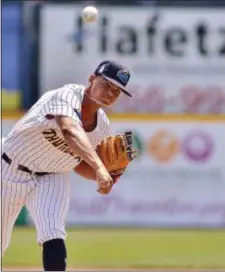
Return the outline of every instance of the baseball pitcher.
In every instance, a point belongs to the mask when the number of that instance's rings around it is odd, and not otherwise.
[[[66,271],[66,249],[64,241],[66,237],[65,222],[69,204],[69,184],[68,173],[72,170],[85,178],[96,181],[97,185],[97,191],[102,194],[109,193],[113,185],[124,172],[128,165],[136,155],[132,142],[132,132],[115,135],[111,130],[109,120],[102,108],[112,105],[122,92],[131,97],[126,87],[130,77],[129,71],[124,67],[112,61],[102,61],[89,78],[89,83],[87,87],[75,84],[69,84],[57,89],[46,92],[17,123],[5,138],[2,147],[2,242],[2,250],[3,254],[8,247],[13,227],[16,219],[25,204],[33,220],[37,233],[37,241],[43,248],[43,266],[45,271]]]

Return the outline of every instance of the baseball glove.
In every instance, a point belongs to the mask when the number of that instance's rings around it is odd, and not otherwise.
[[[97,147],[96,151],[98,155],[104,164],[106,168],[110,174],[114,179],[115,183],[118,179],[115,177],[120,177],[124,172],[131,161],[138,155],[138,150],[133,149],[133,141],[132,132],[129,131],[124,133],[109,137],[103,140],[102,141]]]

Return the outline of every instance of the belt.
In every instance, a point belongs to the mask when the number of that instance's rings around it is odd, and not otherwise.
[[[28,173],[32,175],[42,176],[51,174],[47,172],[34,172],[25,166],[19,164],[17,169],[24,172]],[[7,153],[3,153],[2,155],[2,159],[7,163],[10,165],[11,165],[12,161],[13,160],[9,158],[6,154]]]

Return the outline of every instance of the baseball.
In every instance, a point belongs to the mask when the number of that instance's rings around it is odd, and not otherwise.
[[[82,14],[83,20],[87,22],[93,22],[97,20],[98,12],[97,8],[93,6],[88,6],[84,8]]]

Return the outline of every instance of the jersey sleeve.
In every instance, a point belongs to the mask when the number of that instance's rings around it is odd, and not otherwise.
[[[48,102],[44,104],[43,111],[44,115],[60,115],[69,117],[78,122],[81,122],[81,111],[82,95],[77,92],[67,87],[68,88],[63,88],[55,93]]]

